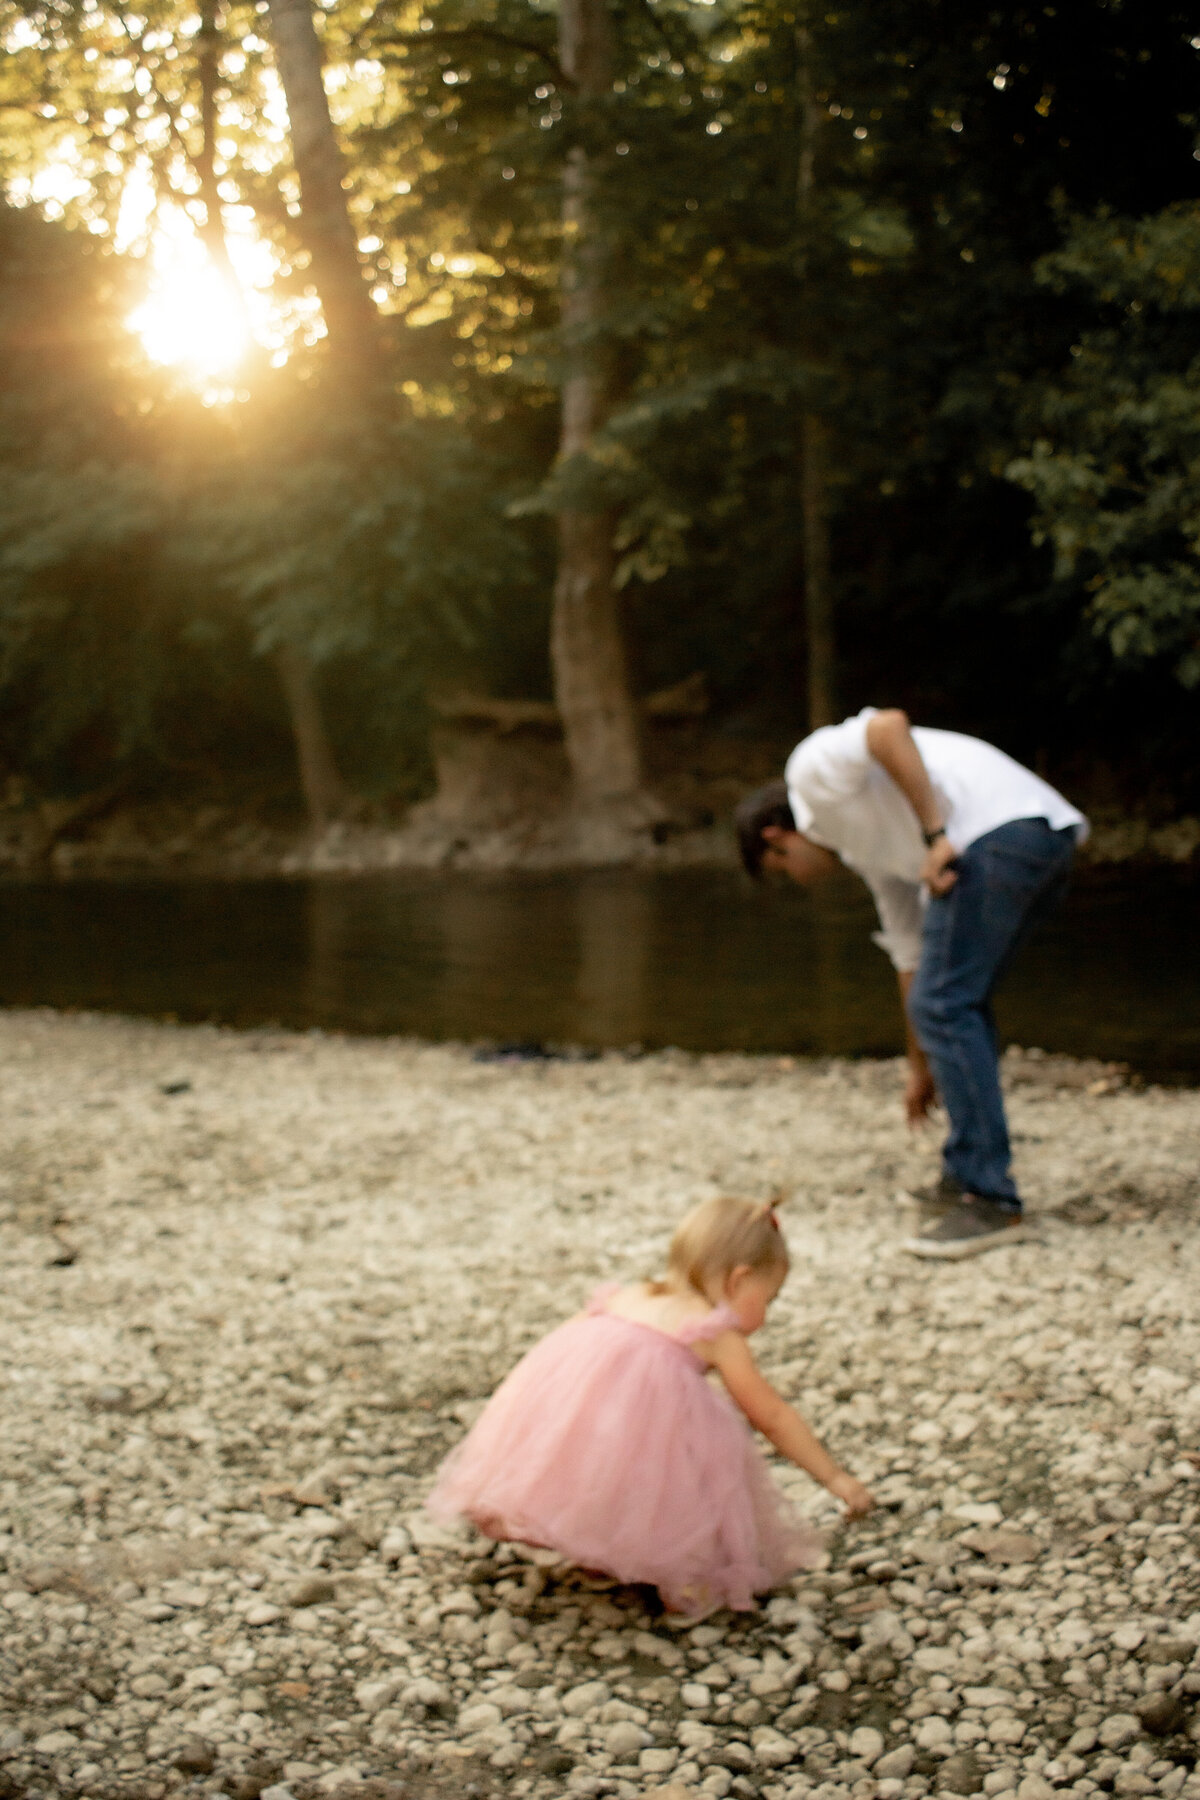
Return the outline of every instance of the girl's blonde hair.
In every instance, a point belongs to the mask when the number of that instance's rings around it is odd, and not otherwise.
[[[788,1253],[773,1202],[761,1203],[721,1196],[698,1204],[682,1221],[672,1239],[668,1260],[669,1271],[707,1297],[722,1286],[733,1269],[744,1266],[755,1271],[788,1267]]]

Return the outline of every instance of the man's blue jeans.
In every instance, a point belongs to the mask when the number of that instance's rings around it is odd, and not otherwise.
[[[908,996],[908,1015],[926,1054],[951,1124],[943,1155],[945,1170],[966,1190],[1019,1213],[1021,1205],[1010,1171],[1011,1152],[1001,1090],[991,997],[997,981],[1033,925],[1061,899],[1067,883],[1075,841],[1072,829],[1054,831],[1044,819],[1010,821],[976,840],[957,858],[957,882],[945,896],[931,897],[925,918],[921,959]]]

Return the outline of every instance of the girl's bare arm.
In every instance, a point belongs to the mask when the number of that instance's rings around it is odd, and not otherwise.
[[[707,1346],[712,1364],[717,1368],[730,1394],[747,1418],[780,1452],[843,1501],[851,1517],[863,1516],[875,1504],[869,1490],[834,1460],[798,1412],[785,1401],[758,1370],[746,1339],[738,1332],[726,1332]]]

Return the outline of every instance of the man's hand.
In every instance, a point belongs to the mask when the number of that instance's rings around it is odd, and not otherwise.
[[[957,853],[950,841],[945,835],[938,836],[926,852],[919,877],[933,895],[942,896],[949,892],[959,878],[953,866]]]
[[[924,1124],[936,1102],[937,1097],[934,1079],[928,1065],[923,1063],[919,1066],[910,1061],[904,1094],[905,1116],[910,1127],[919,1128]]]
[[[904,1097],[905,1114],[910,1127],[918,1128],[923,1125],[936,1101],[936,1086],[924,1050],[917,1037],[908,1012],[907,1003],[914,976],[914,971],[898,971],[898,979],[905,1016],[908,1069]]]

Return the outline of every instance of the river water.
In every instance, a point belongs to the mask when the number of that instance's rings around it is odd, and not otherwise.
[[[307,880],[34,883],[0,886],[0,1004],[107,1010],[247,1026],[266,1024],[499,1043],[661,1047],[813,1054],[888,1054],[902,1046],[901,1020],[890,966],[869,939],[875,921],[865,889],[848,876],[813,892],[754,888],[733,871],[619,871],[534,875],[394,874]],[[998,1016],[1004,1038],[1028,1046],[1124,1061],[1154,1079],[1200,1080],[1200,881],[1188,870],[1083,871],[1062,911],[1022,953],[999,995]]]

